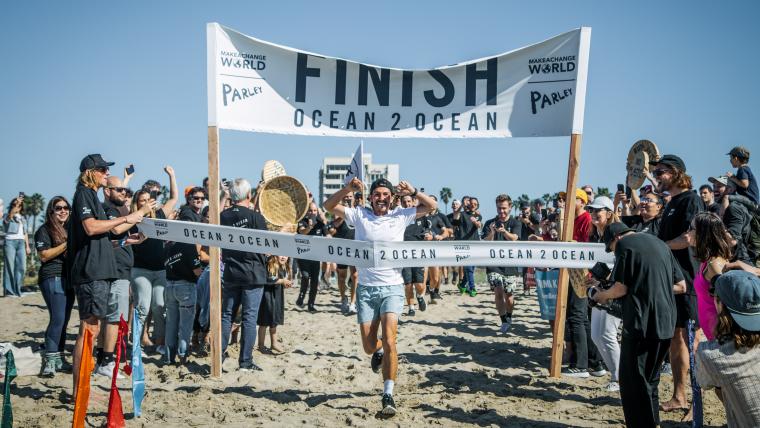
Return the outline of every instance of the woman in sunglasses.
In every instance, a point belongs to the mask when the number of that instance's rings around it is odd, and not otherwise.
[[[694,280],[694,286],[697,297],[697,311],[698,319],[704,333],[708,340],[714,340],[718,313],[711,292],[711,281],[724,270],[725,265],[732,259],[732,248],[728,232],[720,218],[716,214],[709,212],[701,212],[694,217],[689,229],[689,240],[694,243],[695,250],[694,254],[700,265]]]
[[[70,214],[70,206],[67,200],[62,196],[54,196],[47,206],[44,224],[38,229],[34,236],[35,244],[41,263],[38,274],[38,283],[49,313],[49,320],[45,334],[45,347],[44,358],[41,375],[47,377],[53,377],[57,371],[61,371],[65,366],[63,356],[67,328],[74,301],[74,294],[62,275],[67,244],[67,225]]]
[[[634,215],[621,216],[621,221],[637,232],[648,233],[657,236],[659,232],[664,204],[663,198],[652,191],[650,186],[646,186],[650,188],[646,193],[642,193],[635,211]]]

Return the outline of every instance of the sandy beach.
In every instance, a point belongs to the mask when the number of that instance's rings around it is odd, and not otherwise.
[[[295,307],[296,289],[286,290],[286,321],[279,334],[287,354],[277,356],[255,352],[254,357],[264,372],[237,373],[237,346],[233,345],[221,379],[210,379],[208,359],[192,357],[186,367],[161,366],[157,354],[146,357],[146,393],[140,418],[133,418],[130,379],[118,380],[128,426],[296,426],[467,426],[622,426],[624,422],[619,396],[604,389],[610,377],[583,379],[548,379],[551,337],[548,322],[540,319],[535,295],[518,296],[513,328],[507,336],[498,334],[499,320],[492,305],[493,295],[484,284],[480,284],[478,297],[460,296],[451,285],[444,285],[443,300],[413,317],[402,317],[399,333],[399,374],[394,395],[400,412],[389,421],[379,418],[382,377],[369,369],[369,357],[362,353],[355,316],[341,316],[337,287],[319,292],[316,315]],[[51,379],[29,376],[17,378],[12,394],[15,427],[70,425],[74,405],[67,403],[71,392],[71,374],[60,373]],[[33,293],[20,298],[0,298],[0,341],[41,348],[48,316],[40,293]],[[98,377],[93,379],[87,426],[105,426],[110,379]],[[704,393],[706,426],[721,426],[726,422],[723,407],[712,392]],[[75,309],[68,331],[67,349],[72,349],[79,320]],[[662,412],[663,426],[690,426],[679,422],[680,414]],[[660,385],[660,398],[670,398],[672,378],[664,377]]]

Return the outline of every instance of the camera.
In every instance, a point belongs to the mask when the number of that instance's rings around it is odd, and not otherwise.
[[[154,190],[153,190],[149,192],[150,199],[157,200],[158,196],[160,195],[160,191]]]
[[[623,298],[611,299],[605,304],[600,304],[593,300],[593,298],[598,291],[596,288],[589,287],[587,293],[589,306],[598,308],[618,318],[622,318],[623,312]],[[609,289],[614,285],[614,281],[608,279],[611,272],[610,268],[605,263],[597,262],[589,271],[593,279],[599,282],[598,288],[605,290]]]

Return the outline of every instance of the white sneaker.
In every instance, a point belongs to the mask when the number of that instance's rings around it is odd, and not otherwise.
[[[500,330],[501,334],[506,334],[510,330],[512,321],[511,318],[506,318],[509,320],[505,322],[502,322]]]
[[[605,387],[606,391],[611,392],[616,392],[620,391],[620,387],[618,382],[611,382]]]
[[[95,375],[104,376],[110,378],[113,376],[113,372],[115,367],[115,362],[113,361],[105,365],[99,365],[95,371]],[[117,379],[124,379],[125,377],[119,369],[117,375]]]
[[[357,313],[357,309],[355,304],[350,304],[348,310],[349,313],[351,314],[355,314]]]

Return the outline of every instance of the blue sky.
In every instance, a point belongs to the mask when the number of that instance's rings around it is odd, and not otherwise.
[[[537,42],[581,25],[593,27],[580,181],[611,188],[625,179],[625,159],[631,144],[642,137],[656,142],[662,152],[681,154],[697,184],[731,168],[725,154],[733,145],[744,145],[760,157],[757,135],[760,57],[758,53],[760,7],[758,2],[659,1],[617,2],[449,2],[403,1],[375,2],[200,2],[46,2],[4,2],[0,9],[0,46],[2,93],[0,97],[0,142],[3,154],[0,166],[0,197],[7,202],[19,192],[72,196],[79,160],[87,153],[98,152],[117,163],[115,172],[132,162],[136,167],[135,186],[150,178],[166,182],[162,167],[168,163],[175,167],[180,187],[199,182],[206,174],[206,22],[217,22],[246,34],[283,45],[374,64],[406,68],[428,68],[499,53]],[[452,188],[456,197],[469,193],[480,197],[486,215],[493,215],[492,199],[498,193],[539,195],[564,189],[569,138],[546,139],[365,140],[365,149],[378,163],[399,162],[402,178],[436,193],[443,185]],[[275,158],[316,193],[318,168],[324,156],[351,156],[359,141],[353,138],[305,137],[221,131],[221,176],[258,178],[264,160]]]

